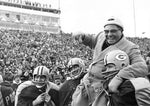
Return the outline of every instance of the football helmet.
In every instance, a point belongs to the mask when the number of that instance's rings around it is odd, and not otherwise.
[[[104,60],[104,64],[105,66],[109,64],[114,64],[116,68],[116,70],[120,70],[124,67],[125,67],[129,65],[129,58],[127,54],[123,51],[119,50],[114,50],[109,52],[105,55]]]
[[[80,58],[74,58],[70,59],[67,66],[68,68],[69,74],[71,78],[76,78],[80,76],[83,71],[84,73],[85,69],[85,65],[84,61]]]
[[[39,66],[35,68],[33,72],[33,82],[36,86],[40,88],[41,87],[45,85],[49,79],[49,69],[47,67],[43,66]]]

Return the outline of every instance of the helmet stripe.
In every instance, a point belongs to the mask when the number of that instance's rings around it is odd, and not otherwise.
[[[42,75],[43,71],[44,66],[43,68],[42,66],[41,70],[40,75]]]
[[[40,67],[38,67],[37,75],[39,75]]]

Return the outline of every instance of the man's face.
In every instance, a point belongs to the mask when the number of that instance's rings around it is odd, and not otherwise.
[[[35,84],[40,87],[44,86],[47,80],[46,76],[44,75],[35,75],[34,78]]]
[[[122,36],[122,32],[121,28],[120,28],[115,25],[108,25],[104,27],[104,31],[106,36],[106,39],[109,44],[114,44],[119,41]]]
[[[14,79],[16,83],[20,83],[20,79],[21,78],[17,77]]]
[[[60,85],[61,84],[61,80],[60,79],[56,79],[55,82],[55,84]]]
[[[79,76],[81,72],[82,68],[78,65],[73,65],[70,69],[70,76],[73,78],[75,78]]]

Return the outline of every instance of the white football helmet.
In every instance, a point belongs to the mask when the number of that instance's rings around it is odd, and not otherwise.
[[[127,54],[123,51],[119,50],[114,50],[109,52],[105,55],[104,60],[104,64],[105,66],[109,64],[114,64],[116,68],[116,70],[120,70],[124,67],[125,67],[129,65],[129,58]]]
[[[80,58],[73,58],[71,59],[70,59],[67,66],[68,66],[69,73],[72,79],[73,78],[78,78],[76,77],[80,76],[81,73],[85,71],[85,65],[84,61]]]
[[[39,66],[35,68],[33,72],[33,82],[36,86],[40,88],[41,87],[45,85],[49,79],[49,69],[47,67],[43,66]],[[44,81],[40,80],[38,80],[35,78],[36,76],[43,77],[45,77],[45,80]]]

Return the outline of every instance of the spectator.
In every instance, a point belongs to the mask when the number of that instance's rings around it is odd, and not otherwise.
[[[146,57],[146,61],[147,65],[150,65],[150,52],[149,52]]]
[[[16,90],[21,83],[21,80],[19,75],[15,75],[13,80],[12,87],[15,92]]]
[[[10,71],[7,71],[7,73],[6,71],[4,75],[3,73],[3,82],[0,84],[8,87],[13,87],[11,86],[14,76]]]
[[[15,98],[15,90],[14,92],[12,86],[11,88],[11,83],[9,82],[10,78],[13,78],[9,75],[5,75],[7,76],[3,75],[4,76],[1,75],[0,74],[1,78],[5,78],[2,80],[5,81],[0,84],[0,106],[14,106]]]
[[[129,55],[130,63],[130,65],[122,69],[117,75],[118,76],[121,78],[128,79],[139,77],[143,77],[147,75],[148,74],[148,70],[145,61],[141,55],[141,53],[138,46],[135,44],[126,39],[123,33],[124,29],[123,25],[120,20],[114,17],[112,17],[108,19],[104,25],[104,31],[100,32],[97,36],[88,36],[84,34],[74,35],[75,39],[84,44],[90,47],[94,50],[93,55],[93,61],[90,65],[89,71],[88,72],[83,79],[85,79],[83,81],[78,88],[74,94],[76,97],[74,95],[74,106],[78,106],[91,105],[97,96],[98,92],[102,91],[101,90],[103,80],[104,80],[102,72],[103,72],[106,70],[104,65],[104,61],[103,61],[105,54],[112,50],[119,49],[125,52]],[[118,84],[115,80],[114,82],[115,79],[112,79],[110,83],[111,83],[111,88],[109,88],[112,92],[116,92]],[[77,98],[80,97],[84,90],[87,93],[81,96],[83,96],[82,99]]]
[[[59,75],[54,75],[54,83],[58,85],[60,87],[62,84],[61,80],[61,76]]]

